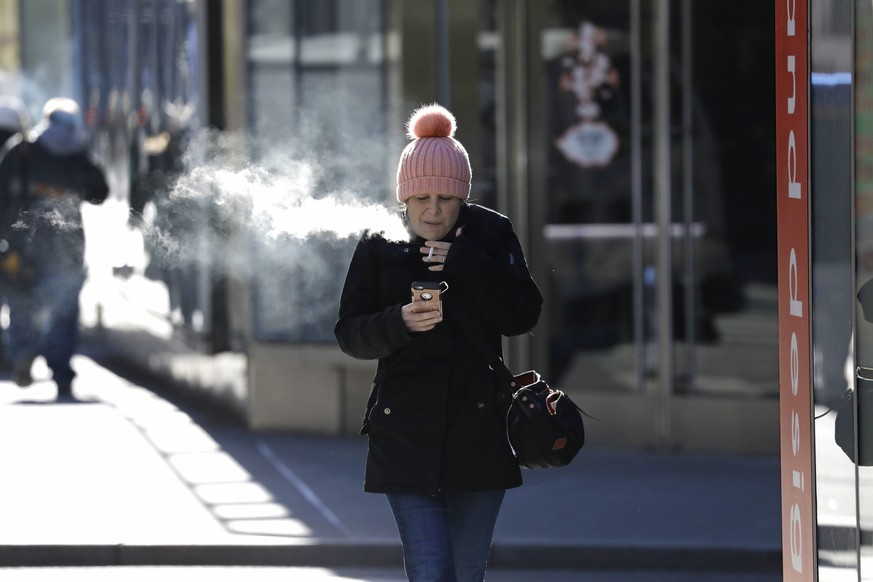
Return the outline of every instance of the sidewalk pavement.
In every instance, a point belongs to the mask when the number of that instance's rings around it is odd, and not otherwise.
[[[383,497],[362,492],[365,438],[335,438],[252,432],[227,419],[176,401],[158,388],[141,386],[82,355],[73,361],[79,375],[73,388],[81,403],[56,403],[47,370],[36,370],[37,382],[25,391],[0,377],[0,566],[227,565],[357,567],[395,567],[402,559],[394,523]],[[771,456],[709,455],[587,447],[568,468],[524,472],[525,486],[508,492],[495,532],[492,568],[559,569],[662,569],[777,573],[781,568],[781,526],[778,458]]]

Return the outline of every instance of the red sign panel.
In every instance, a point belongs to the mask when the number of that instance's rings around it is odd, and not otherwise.
[[[808,130],[808,57],[807,2],[803,0],[775,0],[776,14],[776,141],[777,171],[779,350],[783,579],[787,581],[811,581],[815,579],[815,535],[810,347],[809,211]]]

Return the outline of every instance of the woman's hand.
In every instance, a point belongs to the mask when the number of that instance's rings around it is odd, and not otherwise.
[[[427,240],[424,247],[420,247],[420,253],[423,255],[422,260],[427,263],[437,263],[427,268],[431,271],[443,271],[445,260],[451,246],[451,243]],[[456,231],[456,237],[461,235],[463,227],[459,227]]]
[[[431,305],[426,302],[419,300],[402,306],[401,311],[402,319],[408,331],[413,332],[423,332],[433,329],[443,318],[438,305]]]

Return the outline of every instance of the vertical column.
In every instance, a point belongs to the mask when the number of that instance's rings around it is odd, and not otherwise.
[[[807,3],[802,0],[776,0],[776,80],[777,201],[779,339],[780,425],[783,555],[783,579],[787,581],[815,581],[814,492],[810,353],[809,282],[808,81],[808,54]]]
[[[247,52],[245,45],[246,40],[245,23],[247,22],[244,3],[224,0],[220,3],[210,3],[209,10],[217,18],[210,18],[209,23],[215,28],[208,31],[210,46],[210,58],[218,60],[210,65],[210,87],[214,89],[220,87],[220,91],[210,91],[210,124],[222,129],[241,130],[246,128],[247,102],[246,58]],[[215,42],[221,42],[216,47]]]
[[[670,80],[670,0],[656,0],[654,7],[654,89],[654,167],[655,217],[658,228],[656,243],[656,277],[658,388],[655,433],[658,447],[668,448],[672,445],[670,414],[674,375],[673,356],[673,305],[672,216],[671,129],[670,103],[671,99]]]
[[[543,90],[532,81],[532,63],[539,57],[542,10],[527,2],[500,2],[498,7],[500,40],[497,55],[497,87],[499,96],[497,118],[497,210],[511,217],[518,237],[530,260],[534,257],[542,258],[535,250],[538,238],[531,236],[534,213],[541,212],[541,207],[533,209],[537,203],[530,194],[531,162],[544,163],[531,150],[531,104],[543,102],[536,92]],[[531,367],[531,342],[528,333],[508,339],[504,344],[506,357],[519,369]],[[539,350],[536,359],[539,366],[548,360],[547,343],[533,349]],[[547,337],[547,316],[544,312],[536,331]],[[546,262],[533,260],[534,275],[541,284],[546,279],[536,269]],[[543,219],[537,219],[536,224],[540,226]]]

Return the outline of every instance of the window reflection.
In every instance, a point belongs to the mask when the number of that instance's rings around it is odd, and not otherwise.
[[[540,37],[549,131],[545,240],[549,265],[548,291],[551,371],[563,387],[634,393],[653,388],[658,369],[657,283],[653,169],[653,61],[651,4],[640,2],[639,22],[632,22],[632,2],[555,2],[544,20],[548,23]],[[671,161],[672,313],[673,390],[681,392],[776,398],[776,321],[774,169],[759,162],[772,156],[773,109],[761,108],[761,93],[772,86],[773,68],[752,55],[772,53],[773,6],[746,1],[734,18],[717,4],[673,2],[669,60],[671,112]],[[640,67],[639,83],[634,85],[634,64]],[[639,107],[639,118],[632,116],[635,102]]]
[[[855,278],[858,289],[856,308],[856,353],[858,377],[855,384],[855,392],[857,451],[860,465],[857,472],[858,504],[858,524],[859,528],[861,580],[873,580],[873,458],[873,383],[867,378],[873,379],[873,361],[873,323],[870,310],[869,293],[873,279],[873,7],[869,1],[860,0],[855,3],[854,58],[854,157],[856,273]],[[844,11],[849,13],[835,22],[844,23],[852,19],[847,6]]]
[[[853,244],[850,226],[852,219],[852,112],[851,45],[851,6],[824,0],[811,3],[810,150],[811,199],[812,347],[816,492],[816,514],[819,581],[844,579],[858,570],[858,547],[856,479],[853,457],[854,438],[853,405],[849,390],[854,384],[853,312],[856,307],[853,295]]]
[[[342,0],[320,1],[250,0],[249,5],[248,69],[251,107],[249,123],[254,135],[250,155],[262,164],[301,165],[312,170],[305,188],[314,197],[337,195],[384,203],[393,200],[387,150],[392,143],[386,135],[387,95],[386,16],[387,0]],[[254,336],[262,341],[334,343],[332,331],[340,290],[334,282],[342,279],[355,240],[285,239],[253,243],[258,275],[253,285]]]
[[[591,372],[602,377],[594,386],[635,390],[634,355],[634,282],[634,218],[632,211],[632,156],[640,154],[631,150],[631,94],[630,5],[612,3],[610,12],[604,3],[573,8],[564,4],[541,35],[548,128],[548,165],[545,239],[550,278],[547,283],[551,334],[551,372],[566,387],[571,387],[576,378],[590,378]],[[614,374],[603,368],[625,370],[626,374]]]

